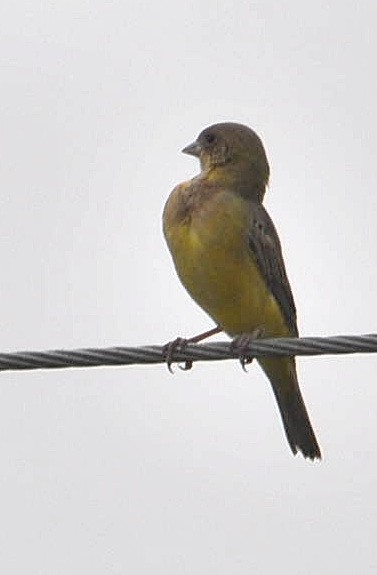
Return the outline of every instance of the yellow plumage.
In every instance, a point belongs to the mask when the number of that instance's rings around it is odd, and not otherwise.
[[[289,335],[289,331],[283,320],[281,311],[276,301],[267,288],[256,263],[251,257],[247,242],[250,213],[247,201],[235,194],[221,188],[206,186],[202,195],[199,185],[200,181],[196,180],[193,184],[189,182],[176,187],[166,205],[164,220],[164,230],[173,258],[177,272],[183,284],[196,302],[230,335],[249,333],[262,326],[268,336]],[[194,206],[190,201],[190,193],[196,195]],[[180,206],[181,210],[181,218],[174,206]],[[181,207],[187,206],[183,214]]]
[[[164,233],[180,280],[194,300],[211,316],[218,326],[232,336],[250,334],[260,329],[265,337],[297,335],[296,311],[283,260],[279,240],[272,222],[262,204],[269,173],[269,167],[262,143],[256,134],[245,126],[227,123],[215,125],[203,131],[195,142],[183,150],[200,158],[202,171],[199,176],[177,186],[171,194],[164,208],[163,221]],[[269,378],[281,413],[287,437],[293,454],[300,450],[304,456],[313,459],[320,457],[320,450],[310,423],[298,384],[294,357],[258,358],[261,366]]]

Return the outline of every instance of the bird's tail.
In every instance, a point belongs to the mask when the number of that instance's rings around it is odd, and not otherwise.
[[[281,415],[286,435],[292,451],[295,455],[300,450],[305,458],[309,458],[313,460],[321,457],[321,452],[312,427],[309,418],[298,383],[294,357],[284,358],[262,358],[258,361],[271,382]]]

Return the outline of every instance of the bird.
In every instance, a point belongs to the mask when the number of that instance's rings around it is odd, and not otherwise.
[[[245,364],[248,360],[243,351],[247,342],[256,337],[298,337],[296,309],[283,258],[281,245],[274,223],[263,205],[264,198],[270,175],[270,169],[263,143],[255,131],[241,123],[223,122],[206,127],[193,142],[181,151],[200,160],[200,173],[191,179],[177,185],[167,199],[163,212],[163,231],[179,279],[192,298],[212,319],[217,327],[207,333],[223,331],[231,337]],[[310,460],[321,459],[321,452],[307,412],[299,386],[295,356],[278,357],[257,357],[257,361],[269,380],[277,402],[288,443],[294,455],[299,452]],[[191,340],[199,341],[200,337]]]

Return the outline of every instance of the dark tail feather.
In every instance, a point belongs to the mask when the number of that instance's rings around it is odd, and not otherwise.
[[[281,385],[272,383],[273,390],[276,398],[283,422],[286,435],[293,454],[296,454],[298,450],[302,452],[303,456],[312,459],[321,458],[321,452],[312,427],[309,418],[299,387],[294,390],[290,390],[282,389]]]
[[[299,450],[304,457],[312,460],[321,458],[321,452],[312,427],[309,418],[298,383],[296,372],[294,359],[283,358],[278,360],[269,360],[261,362],[263,369],[269,377],[278,404],[287,438],[292,451],[295,455]],[[289,371],[289,380],[285,377],[280,376],[285,372],[284,365],[279,364],[280,369],[270,369],[276,361],[281,362],[285,362],[289,361],[288,367]],[[276,372],[280,372],[278,376]]]

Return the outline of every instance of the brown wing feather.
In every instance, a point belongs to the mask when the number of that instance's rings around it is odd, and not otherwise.
[[[254,256],[261,273],[264,278],[269,289],[275,298],[279,305],[289,328],[294,336],[298,336],[296,309],[291,289],[284,264],[280,241],[273,223],[265,208],[260,203],[253,203],[251,209],[251,217],[249,233],[249,246]]]

